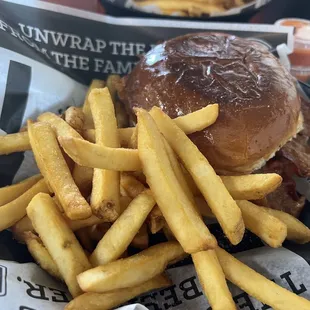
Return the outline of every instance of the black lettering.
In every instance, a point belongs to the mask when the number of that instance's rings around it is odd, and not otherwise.
[[[27,307],[25,306],[21,306],[20,305],[19,310],[35,310],[37,309]]]
[[[299,290],[294,283],[290,277],[291,276],[291,272],[286,272],[280,276],[281,279],[285,279],[289,285],[291,289],[295,294],[299,295],[307,291],[307,290],[304,284],[300,284]]]
[[[195,281],[196,277],[194,276],[190,278],[185,280],[180,283],[179,288],[184,292],[183,295],[186,300],[189,300],[194,299],[202,295],[203,295],[203,293],[199,291],[199,290]]]
[[[45,300],[49,300],[49,299],[45,294],[45,287],[41,285],[37,284],[34,284],[38,287],[37,288],[30,282],[24,280],[23,282],[28,285],[29,288],[26,291],[27,294],[31,297],[37,299]]]
[[[160,295],[163,296],[166,301],[171,300],[172,300],[172,303],[168,304],[169,303],[164,303],[164,305],[165,309],[169,309],[169,308],[178,306],[178,305],[182,304],[182,301],[178,299],[175,288],[176,288],[176,285],[174,285],[160,291]],[[165,292],[169,292],[170,294],[167,296],[165,296]]]
[[[52,288],[50,288],[48,289],[54,293],[55,296],[54,296],[52,296],[52,301],[57,302],[69,302],[69,300],[66,294],[66,292],[56,289]],[[59,298],[55,297],[56,296],[60,296],[61,298],[57,299]]]
[[[156,292],[140,297],[140,299],[141,303],[147,308],[151,310],[162,310],[162,308],[160,308],[156,300],[156,296],[159,294]],[[152,302],[148,302],[147,302],[148,300]],[[155,301],[153,302],[151,301]]]
[[[241,293],[233,298],[235,302],[239,307],[241,309],[242,309],[248,306],[249,310],[256,310],[253,305],[247,293]],[[239,300],[242,299],[244,300],[244,302],[243,304],[239,304]]]

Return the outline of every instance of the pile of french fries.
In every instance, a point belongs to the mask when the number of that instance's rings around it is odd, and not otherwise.
[[[26,243],[30,252],[39,265],[53,276],[65,282],[74,299],[64,309],[78,309],[101,310],[114,308],[145,292],[172,285],[164,272],[167,267],[191,255],[203,290],[213,310],[237,309],[227,285],[227,279],[261,302],[279,310],[310,309],[310,302],[275,284],[239,261],[217,245],[217,241],[203,221],[203,217],[211,217],[218,221],[228,239],[235,245],[241,241],[246,228],[258,236],[270,247],[279,248],[285,239],[301,243],[310,242],[310,230],[297,219],[288,214],[257,205],[250,201],[260,201],[279,186],[283,180],[276,174],[259,174],[236,176],[218,176],[208,161],[186,135],[206,128],[216,122],[219,111],[218,104],[213,104],[195,112],[172,120],[156,106],[148,112],[142,109],[136,109],[137,126],[130,128],[118,128],[118,120],[124,118],[120,109],[116,111],[114,102],[117,77],[113,76],[106,81],[94,81],[90,87],[83,108],[69,108],[62,117],[49,112],[39,115],[36,121],[28,121],[27,127],[21,132],[0,137],[0,154],[32,150],[41,173],[17,184],[0,189],[0,230],[11,228],[16,239]],[[164,232],[168,241],[149,247],[149,234]],[[129,256],[127,251],[131,246],[139,250],[138,254]]]
[[[216,13],[221,13],[225,11],[230,8],[244,5],[246,1],[240,0],[231,1],[223,0],[134,0],[135,5],[141,8],[150,7],[155,7],[160,9],[161,14],[166,15],[190,16],[195,17],[199,17],[203,15],[208,15]]]

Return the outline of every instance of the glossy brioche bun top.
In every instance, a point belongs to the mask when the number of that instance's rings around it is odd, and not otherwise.
[[[226,174],[249,173],[261,167],[269,158],[301,129],[300,116],[300,100],[293,80],[290,74],[270,52],[261,44],[234,36],[216,33],[198,33],[178,37],[158,45],[145,55],[130,74],[124,80],[124,89],[119,95],[131,112],[134,107],[140,107],[150,110],[153,105],[158,106],[172,118],[187,114],[213,103],[218,103],[220,110],[219,117],[215,124],[204,130],[190,135],[192,140],[206,157],[218,173]]]

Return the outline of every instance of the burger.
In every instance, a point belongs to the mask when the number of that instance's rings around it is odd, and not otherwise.
[[[261,44],[231,35],[216,33],[196,33],[175,38],[159,44],[142,57],[131,73],[123,79],[119,92],[120,100],[124,103],[132,123],[136,120],[132,109],[139,107],[149,110],[156,105],[173,118],[193,112],[213,103],[219,103],[219,116],[216,123],[202,131],[189,135],[190,138],[207,158],[218,174],[225,175],[250,174],[259,171],[276,171],[284,177],[281,193],[282,200],[277,196],[272,198],[270,203],[289,200],[290,206],[277,205],[273,206],[298,216],[304,203],[304,198],[292,191],[292,174],[296,172],[304,176],[310,175],[309,162],[305,163],[307,143],[308,138],[303,135],[303,117],[301,100],[297,91],[294,79],[275,57]]]

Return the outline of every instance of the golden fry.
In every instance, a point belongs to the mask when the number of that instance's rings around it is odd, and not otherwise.
[[[14,200],[0,207],[0,231],[4,230],[10,227],[16,223],[23,218],[26,214],[26,209],[29,203],[33,197],[37,194],[41,192],[46,193],[50,193],[45,182],[43,179],[41,179],[20,196]]]
[[[84,103],[83,107],[84,119],[84,129],[90,129],[94,128],[94,126],[89,100],[88,102],[88,97],[91,91],[96,88],[101,88],[105,87],[105,81],[96,79],[92,80],[92,81],[86,94]]]
[[[193,143],[177,125],[165,114],[158,108],[153,107],[151,113],[156,122],[156,123],[170,145],[182,160],[186,168],[190,173],[199,188],[219,222],[224,232],[232,244],[237,244],[242,240],[245,228],[242,217],[241,211],[227,190],[220,178],[216,174],[214,170],[208,161]],[[175,233],[169,222],[168,223],[171,229]]]
[[[128,147],[135,128],[133,127],[129,127],[127,128],[119,128],[117,129],[119,138],[120,144],[122,147]],[[96,140],[95,135],[95,130],[93,129],[88,129],[83,131],[83,137],[90,142],[95,143]]]
[[[170,262],[182,259],[186,256],[181,246],[175,241],[157,244],[135,255],[129,257],[125,259],[121,259],[102,266],[91,269],[80,274],[77,278],[79,284],[83,291],[88,292],[103,293],[109,291],[140,285],[162,273]]]
[[[56,136],[62,136],[83,139],[81,135],[64,120],[60,117],[50,112],[45,112],[38,117],[38,121],[47,123],[52,127],[56,134]],[[29,127],[28,130],[29,132]]]
[[[270,246],[276,248],[281,246],[285,239],[287,235],[288,229],[284,222],[280,220],[275,216],[271,215],[262,208],[248,201],[243,200],[241,201],[236,201],[242,212],[242,214],[245,225],[246,228],[259,237],[266,243]],[[206,217],[211,218],[216,218],[207,204],[203,197],[195,197],[196,204],[201,214]]]
[[[287,239],[302,244],[310,242],[310,229],[306,226],[300,221],[291,215],[287,213],[281,211],[263,207],[258,207],[260,208],[267,212],[271,215],[277,218],[287,225]]]
[[[92,216],[86,219],[82,220],[75,220],[65,219],[65,220],[72,231],[76,231],[82,228],[89,227],[98,224],[107,223],[109,220],[105,218],[102,219],[97,217],[94,215],[92,215]]]
[[[20,182],[12,185],[1,188],[0,189],[0,206],[1,206],[10,202],[17,198],[24,193],[41,179],[42,179],[42,175],[35,175]]]
[[[61,280],[62,280],[62,277],[57,266],[49,253],[43,244],[40,238],[32,232],[30,231],[26,231],[28,232],[24,232],[23,237],[24,240],[30,253],[35,260],[40,266],[41,268],[45,270],[51,275]]]
[[[240,176],[220,176],[225,186],[231,195],[235,200],[252,200],[261,199],[278,188],[282,182],[282,177],[275,173],[270,173],[266,174],[256,174]]]
[[[20,242],[24,242],[24,232],[25,232],[29,231],[34,232],[34,229],[30,220],[28,216],[24,216],[24,217],[11,227],[11,228],[14,238]]]
[[[123,173],[121,175],[121,185],[125,191],[127,195],[131,198],[135,198],[136,197],[145,190],[145,186],[133,176]]]
[[[91,209],[84,197],[82,196],[71,175],[71,173],[64,159],[60,148],[57,142],[57,140],[53,131],[49,124],[43,123],[36,123],[29,126],[28,130],[31,144],[32,146],[36,161],[43,175],[48,181],[55,194],[59,200],[67,216],[71,219],[84,219],[91,216]]]
[[[90,260],[93,266],[103,265],[118,259],[122,255],[134,238],[143,224],[147,216],[154,206],[156,202],[148,189],[134,199],[114,223],[98,244],[91,256]]]
[[[266,242],[270,246],[276,248],[281,246],[285,239],[287,235],[287,226],[280,220],[276,217],[270,214],[263,209],[248,201],[244,200],[236,200],[237,203],[242,212],[242,214],[245,224],[246,228]]]
[[[157,204],[151,211],[147,218],[147,220],[148,226],[152,234],[156,234],[158,232],[162,229],[163,229],[166,223],[166,221],[162,212],[158,206]]]
[[[231,294],[228,288],[224,274],[216,254],[217,253],[213,250],[198,252],[192,255],[193,262],[202,287],[205,294],[207,298],[209,303],[213,310],[235,310],[236,306]]]
[[[58,139],[65,152],[77,163],[83,166],[110,170],[121,171],[134,171],[142,169],[141,164],[137,150],[120,148],[111,148],[94,144],[84,140],[67,137],[58,137]]]
[[[175,124],[181,129],[188,135],[195,132],[203,130],[216,122],[219,112],[219,108],[218,104],[211,104],[209,105],[196,111],[180,117],[174,119]]]
[[[145,1],[135,1],[135,4],[142,7],[149,5],[154,5],[160,9],[164,11],[181,12],[187,12],[191,16],[200,16],[204,14],[220,13],[225,11],[224,7],[217,5],[213,5],[208,3],[188,1],[170,0],[171,1],[161,0],[147,0]]]
[[[120,101],[118,99],[117,93],[120,85],[121,83],[121,77],[118,75],[109,75],[106,81],[106,85],[109,90],[112,99],[114,104],[116,117],[117,121],[118,127],[124,127],[128,125],[128,114],[126,111],[124,104]]]
[[[83,112],[82,109],[77,107],[71,106],[65,112],[65,121],[74,129],[78,132],[82,132],[84,125],[85,117]]]
[[[118,75],[112,74],[110,75],[109,75],[106,81],[106,86],[108,89],[110,94],[113,101],[114,102],[115,102],[117,98],[117,94],[118,86],[121,81],[121,77]]]
[[[113,221],[117,218],[120,212],[120,173],[117,171],[98,169],[94,169],[91,198],[91,206],[94,214],[100,217],[109,217]],[[96,139],[96,144],[102,146],[114,148],[119,148],[120,146],[117,128],[117,124],[114,107],[108,88],[104,88],[102,89],[93,89],[89,95],[88,100],[90,104],[93,119],[95,127]]]
[[[216,248],[216,253],[223,270],[226,278],[231,282],[247,293],[263,303],[268,305],[274,309],[289,310],[295,309],[302,310],[306,310],[310,309],[310,301],[307,300],[281,287],[275,283],[261,275],[238,260],[221,248]]]
[[[74,234],[70,229],[52,199],[49,195],[40,193],[33,198],[27,208],[27,213],[32,222],[36,232],[38,233],[44,245],[55,262],[63,279],[66,283],[71,294],[75,297],[81,294],[82,292],[77,282],[76,277],[79,274],[91,268],[91,266],[82,248],[78,242]]]
[[[31,150],[31,148],[27,131],[23,132],[22,132],[0,136],[0,155],[5,155],[10,154],[16,152],[22,152],[27,150]]]
[[[105,310],[112,309],[124,303],[137,296],[147,292],[153,290],[170,286],[172,283],[165,275],[160,275],[138,286],[117,290],[112,292],[104,293],[86,293],[72,300],[65,308],[65,310]]]
[[[138,146],[139,154],[143,167],[143,171],[147,178],[148,183],[151,189],[155,199],[169,226],[176,238],[187,253],[193,253],[215,247],[217,243],[214,237],[212,236],[196,210],[194,205],[184,192],[183,189],[175,175],[173,170],[159,131],[150,115],[145,111],[141,109],[137,111],[138,123]]]

